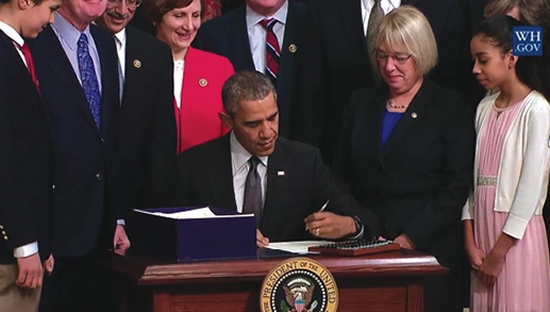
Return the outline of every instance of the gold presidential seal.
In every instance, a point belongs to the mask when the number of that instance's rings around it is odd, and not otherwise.
[[[296,258],[290,258],[280,263],[270,271],[263,281],[260,297],[260,308],[262,312],[333,312],[337,311],[338,301],[338,291],[336,283],[332,275],[328,269],[318,262],[309,258],[301,257]]]

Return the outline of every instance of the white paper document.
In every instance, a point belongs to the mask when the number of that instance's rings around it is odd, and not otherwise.
[[[185,219],[194,219],[217,218],[227,218],[247,216],[253,216],[253,214],[244,214],[222,215],[215,215],[209,207],[201,207],[203,208],[192,209],[194,210],[178,211],[169,213],[163,212],[158,212],[150,211],[139,209],[134,209],[134,211],[138,212],[167,218],[180,220]]]
[[[293,253],[300,254],[318,254],[318,252],[312,252],[308,251],[308,247],[322,245],[332,243],[332,241],[320,240],[309,240],[305,241],[300,241],[280,242],[270,243],[266,248],[277,250],[280,250]]]

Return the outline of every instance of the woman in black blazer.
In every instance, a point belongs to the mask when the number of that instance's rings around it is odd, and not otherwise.
[[[372,210],[381,221],[384,236],[400,244],[402,248],[419,250],[433,254],[440,263],[451,270],[449,275],[426,278],[425,297],[425,311],[462,311],[464,277],[466,273],[462,265],[463,253],[460,235],[460,218],[462,208],[466,201],[472,180],[474,145],[473,113],[459,93],[443,88],[428,80],[425,76],[437,63],[437,48],[433,33],[427,20],[418,10],[410,6],[403,6],[388,14],[381,20],[375,39],[376,48],[372,57],[372,62],[383,82],[376,88],[358,90],[352,96],[350,106],[345,113],[343,131],[335,157],[334,171],[338,178],[344,181],[363,208]]]

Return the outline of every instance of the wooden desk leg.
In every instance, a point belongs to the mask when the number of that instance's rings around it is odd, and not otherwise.
[[[424,308],[423,301],[423,289],[424,287],[422,283],[412,283],[407,286],[407,312],[423,312]]]

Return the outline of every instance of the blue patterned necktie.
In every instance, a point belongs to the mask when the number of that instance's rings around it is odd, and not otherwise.
[[[99,89],[99,86],[93,62],[88,49],[88,37],[82,32],[78,41],[77,54],[79,70],[83,89],[91,112],[96,125],[99,130],[100,126],[100,111],[101,107],[100,105],[101,97]]]

